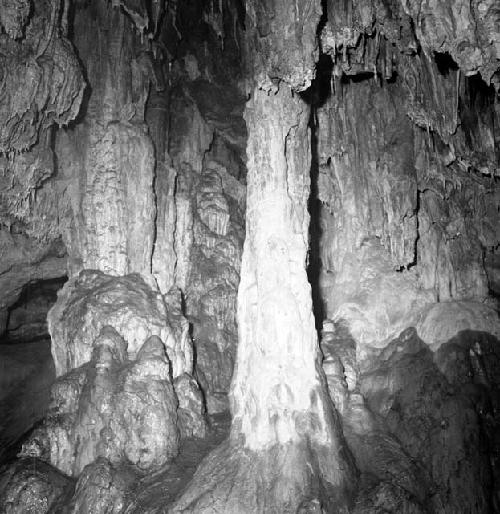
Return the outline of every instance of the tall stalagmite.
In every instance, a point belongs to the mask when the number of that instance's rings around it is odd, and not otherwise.
[[[311,140],[309,128],[310,108],[299,94],[310,85],[317,56],[316,30],[321,12],[319,2],[300,1],[291,10],[285,2],[276,1],[271,7],[258,1],[248,6],[248,58],[252,91],[244,113],[248,131],[247,150],[247,203],[246,232],[238,299],[239,346],[231,390],[232,429],[229,442],[210,456],[200,467],[193,482],[173,510],[185,512],[292,512],[321,504],[333,512],[346,510],[356,481],[355,468],[343,443],[343,436],[327,390],[319,355],[319,349],[312,308],[311,291],[306,272],[309,226],[308,200],[310,194]]]

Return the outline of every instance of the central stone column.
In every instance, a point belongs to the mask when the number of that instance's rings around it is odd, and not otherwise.
[[[309,128],[310,108],[299,96],[313,80],[317,51],[316,30],[320,17],[320,1],[298,0],[292,4],[283,0],[264,1],[247,1],[247,60],[251,89],[245,112],[248,135],[247,148],[247,194],[246,233],[238,298],[239,343],[230,396],[232,423],[230,439],[202,462],[189,486],[169,512],[196,513],[263,513],[348,512],[356,482],[355,466],[345,445],[339,421],[327,392],[326,380],[322,370],[312,307],[311,290],[306,271],[309,225],[308,200],[310,193],[311,142]]]
[[[259,451],[277,444],[298,443],[306,437],[313,444],[331,446],[336,439],[332,434],[333,419],[327,405],[318,358],[318,344],[312,308],[311,289],[306,276],[309,217],[307,206],[310,189],[310,170],[311,156],[309,127],[309,108],[285,83],[275,90],[266,91],[256,88],[247,106],[245,115],[248,131],[247,157],[248,175],[246,234],[238,299],[239,342],[237,361],[232,388],[233,439],[244,435],[244,444],[250,449]]]

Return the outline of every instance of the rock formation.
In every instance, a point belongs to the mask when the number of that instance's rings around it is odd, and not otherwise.
[[[296,0],[185,0],[0,0],[0,513],[286,513],[492,513],[500,511],[500,321],[499,316],[500,270],[500,9],[494,0]]]

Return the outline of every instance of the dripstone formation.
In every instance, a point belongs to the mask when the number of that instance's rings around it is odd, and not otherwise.
[[[184,0],[0,0],[0,514],[289,513],[494,513],[500,511],[500,7],[495,0]]]

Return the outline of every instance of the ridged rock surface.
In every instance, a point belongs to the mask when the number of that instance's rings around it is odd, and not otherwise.
[[[65,273],[65,251],[58,240],[59,236],[55,195],[53,189],[43,187],[54,174],[55,163],[52,143],[54,125],[66,126],[76,118],[81,107],[86,83],[74,48],[67,35],[68,13],[62,7],[62,2],[41,0],[34,3],[25,0],[3,1],[0,5],[0,117],[2,123],[0,130],[0,253],[2,263],[0,267],[0,335],[4,329],[4,318],[7,308],[16,302],[23,286],[31,279],[62,277]]]
[[[356,341],[358,354],[369,352],[369,347],[383,347],[404,328],[417,324],[434,302],[453,302],[487,303],[482,307],[472,307],[476,321],[463,326],[498,333],[494,302],[488,299],[489,280],[484,255],[490,253],[492,263],[499,240],[498,189],[477,169],[471,168],[469,173],[464,171],[464,163],[470,163],[471,156],[462,142],[463,133],[479,130],[480,118],[471,121],[459,104],[470,102],[470,82],[456,82],[457,76],[453,70],[443,74],[435,66],[427,75],[418,74],[413,78],[424,87],[426,82],[441,81],[440,92],[450,88],[456,93],[454,107],[441,115],[444,121],[455,118],[451,137],[441,125],[429,125],[426,133],[412,113],[411,92],[397,81],[379,83],[374,79],[335,84],[319,78],[328,94],[317,111],[318,152],[317,175],[316,232],[320,240],[314,250],[319,284],[318,308],[323,318],[347,322]],[[430,114],[436,97],[430,94],[422,96],[428,102],[422,112]],[[449,319],[461,320],[463,315],[458,307]],[[490,90],[483,99],[489,104]],[[487,153],[481,158],[488,159],[492,156]],[[318,87],[319,95],[327,94]]]
[[[36,3],[33,12],[29,2],[2,2],[0,23],[5,30],[0,39],[0,47],[2,51],[2,64],[10,73],[1,73],[2,93],[0,100],[0,111],[3,122],[0,133],[0,153],[18,152],[28,150],[36,144],[40,136],[45,136],[47,128],[53,124],[66,125],[77,116],[82,98],[84,87],[83,75],[75,53],[70,43],[61,30],[61,24],[67,23],[66,12],[61,18],[61,3],[44,0]]]
[[[5,470],[0,479],[0,504],[3,512],[7,514],[47,514],[63,504],[68,498],[68,494],[71,490],[71,482],[67,477],[44,462],[34,459],[23,459],[17,461]]]
[[[112,327],[105,326],[93,342],[92,360],[58,379],[52,389],[52,399],[50,413],[41,428],[37,429],[23,449],[23,454],[42,458],[67,475],[78,476],[85,467],[100,457],[105,457],[113,464],[130,463],[139,471],[154,471],[177,455],[179,440],[177,424],[177,400],[170,377],[170,367],[163,343],[155,335],[146,340],[130,362],[127,358],[127,344]]]
[[[127,503],[126,499],[126,495],[132,484],[135,477],[133,473],[117,469],[113,466],[105,458],[99,458],[94,463],[90,464],[84,468],[75,486],[75,492],[70,504],[68,513],[75,514],[86,514],[91,512],[111,514],[119,514],[123,512]]]
[[[259,34],[262,4],[256,2],[251,5],[249,43],[256,39],[258,43],[250,57],[255,71],[263,64],[264,74],[257,72],[254,76],[258,83],[252,91],[245,113],[248,132],[247,153],[248,158],[246,232],[238,297],[239,348],[231,389],[232,428],[230,440],[203,461],[190,485],[172,507],[171,512],[289,512],[298,511],[311,501],[342,511],[347,510],[356,481],[355,469],[343,441],[341,431],[328,399],[325,380],[319,365],[319,351],[305,266],[309,217],[307,210],[310,181],[306,171],[310,161],[309,108],[293,91],[286,82],[299,89],[307,87],[312,74],[315,27],[319,20],[319,4],[301,2],[292,9],[277,10],[274,22],[285,26],[286,34],[302,34],[301,45],[293,38],[276,41],[276,47],[286,52],[286,59],[278,52],[268,52],[275,35],[261,41],[257,39],[270,33]],[[295,17],[295,24],[289,21],[290,11]],[[273,87],[268,78],[278,78]],[[285,68],[274,75],[281,63]]]
[[[212,413],[228,410],[228,392],[234,364],[237,343],[236,300],[244,235],[246,190],[245,185],[246,172],[245,161],[246,127],[242,116],[245,101],[242,67],[243,37],[241,11],[236,3],[225,0],[219,4],[203,5],[193,2],[185,7],[189,14],[179,14],[175,25],[182,40],[169,39],[169,49],[178,56],[177,62],[172,65],[167,83],[167,105],[158,101],[158,94],[150,98],[146,118],[153,123],[155,146],[166,163],[158,169],[155,187],[158,209],[158,228],[153,261],[153,272],[163,293],[173,284],[182,292],[184,313],[192,325],[193,344],[196,352],[195,370],[206,399],[208,411]],[[168,154],[162,152],[168,142]],[[229,76],[227,69],[235,70]]]
[[[153,145],[144,122],[144,111],[151,75],[151,58],[140,38],[133,30],[128,17],[110,4],[93,1],[92,6],[95,16],[90,16],[88,11],[79,6],[75,9],[74,40],[84,64],[92,90],[85,112],[85,122],[58,134],[56,149],[64,180],[59,182],[60,192],[59,209],[64,219],[61,230],[70,258],[70,270],[72,274],[82,269],[97,269],[109,274],[124,275],[132,272],[147,274],[151,272],[151,260],[153,248],[155,209],[153,187],[155,158]]]
[[[130,275],[123,277],[113,277],[97,271],[84,271],[68,281],[60,293],[57,301],[49,314],[49,330],[53,341],[52,349],[57,375],[61,375],[88,362],[92,354],[94,342],[103,327],[109,325],[116,329],[127,343],[129,358],[135,359],[144,341],[151,336],[158,336],[164,345],[172,365],[172,371],[174,378],[185,372],[192,373],[192,344],[187,333],[183,330],[177,338],[168,322],[167,308],[161,295],[150,288],[139,275]]]

